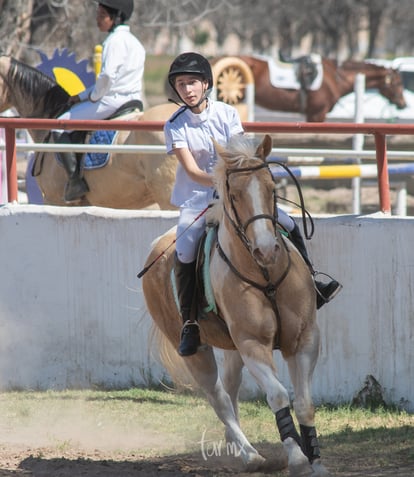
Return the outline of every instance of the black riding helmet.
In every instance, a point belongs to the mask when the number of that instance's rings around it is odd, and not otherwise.
[[[169,83],[175,92],[178,94],[175,88],[175,77],[182,74],[192,74],[201,76],[203,80],[208,80],[208,91],[213,87],[213,78],[211,66],[207,59],[197,53],[190,52],[181,54],[174,60],[170,67],[168,78]]]
[[[134,8],[133,0],[98,0],[97,3],[105,7],[118,11],[121,18],[124,21],[128,20],[131,16]]]

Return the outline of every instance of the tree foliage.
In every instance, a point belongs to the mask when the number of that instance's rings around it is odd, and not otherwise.
[[[414,32],[412,28],[414,13],[411,0],[298,0],[262,0],[254,3],[250,0],[135,0],[135,10],[130,23],[132,30],[141,40],[149,53],[154,52],[157,41],[161,34],[166,36],[165,53],[176,54],[181,48],[180,40],[186,35],[200,46],[213,37],[221,48],[229,34],[236,34],[240,40],[240,51],[226,52],[227,54],[250,53],[270,53],[277,47],[287,54],[317,52],[329,57],[391,57],[397,55],[410,55],[414,47]],[[104,37],[96,28],[95,15],[96,4],[92,1],[78,0],[0,0],[0,49],[26,61],[34,58],[34,51],[41,50],[50,53],[56,48],[68,48],[82,58],[92,57],[93,45],[102,41]]]

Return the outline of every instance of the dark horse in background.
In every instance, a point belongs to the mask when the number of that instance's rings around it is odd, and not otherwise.
[[[174,183],[177,160],[163,152],[154,154],[148,153],[125,154],[116,152],[111,153],[105,166],[84,170],[84,175],[90,190],[82,200],[67,204],[62,196],[67,178],[66,173],[52,152],[37,154],[34,170],[36,179],[43,196],[44,203],[51,205],[90,205],[122,209],[140,209],[156,204],[162,209],[174,209],[170,202],[171,191]],[[22,118],[55,118],[61,114],[67,106],[69,95],[55,81],[36,69],[0,52],[0,113],[11,107],[15,108]],[[115,145],[165,145],[163,132],[136,130],[130,131],[120,131],[116,137]],[[165,121],[177,110],[177,105],[163,104],[148,109],[143,114],[135,112],[116,118],[120,120],[141,121]],[[48,142],[48,131],[40,130],[30,130],[30,134],[35,143]]]
[[[306,120],[312,122],[321,122],[325,120],[327,114],[341,97],[353,91],[356,74],[361,73],[366,76],[366,89],[376,89],[386,98],[400,109],[406,107],[403,91],[403,84],[401,76],[397,70],[365,62],[347,61],[339,65],[335,61],[322,57],[323,75],[323,80],[320,88],[316,90],[306,90],[304,102],[301,98],[301,90],[276,88],[270,82],[268,62],[264,59],[251,56],[238,56],[251,68],[255,82],[255,101],[257,105],[271,110],[302,113],[306,116]]]

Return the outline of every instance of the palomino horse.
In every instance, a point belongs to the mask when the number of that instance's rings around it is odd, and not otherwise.
[[[183,358],[174,350],[178,347],[182,321],[177,308],[170,276],[174,262],[175,229],[171,230],[155,241],[143,271],[143,290],[148,310],[159,332],[159,348],[164,362],[173,377],[183,365],[206,394],[217,415],[224,424],[227,440],[250,470],[259,469],[265,460],[249,442],[240,427],[237,401],[243,365],[248,369],[266,395],[268,403],[275,415],[280,436],[287,454],[288,466],[292,476],[329,476],[321,461],[314,421],[314,409],[311,398],[311,381],[319,350],[320,335],[316,319],[315,288],[309,269],[294,246],[282,234],[277,223],[276,186],[265,159],[271,150],[271,138],[266,136],[257,149],[247,137],[233,137],[226,149],[216,145],[219,157],[214,173],[216,187],[220,198],[212,210],[218,225],[216,242],[211,248],[209,259],[209,276],[219,317],[216,322],[211,317],[199,318],[202,345],[195,355]],[[274,348],[279,348],[288,365],[295,394],[294,409],[301,431],[296,430],[289,408],[288,392],[279,380],[273,357]],[[218,374],[213,347],[224,349],[224,368],[223,379]]]
[[[84,175],[90,189],[84,200],[70,205],[92,205],[105,207],[129,209],[140,209],[157,203],[161,209],[172,209],[170,197],[176,169],[176,158],[163,153],[155,154],[129,154],[113,153],[104,167],[84,171]],[[67,106],[68,94],[54,81],[39,71],[8,56],[0,55],[0,112],[13,106],[21,117],[42,118],[56,118]],[[54,153],[40,153],[35,165],[36,178],[46,204],[57,205],[67,205],[62,198],[67,177],[62,166],[57,162]],[[165,144],[162,132],[135,131],[119,131],[116,143],[134,145],[138,144],[159,145]],[[116,119],[130,119],[156,121],[166,121],[178,107],[172,104],[164,104],[149,109],[140,116],[136,113]],[[48,131],[33,130],[30,133],[35,142],[44,142]]]
[[[321,86],[318,90],[307,90],[305,98],[305,105],[301,108],[301,91],[278,88],[274,87],[270,82],[268,62],[264,59],[247,56],[239,56],[251,69],[255,80],[255,103],[270,110],[304,113],[307,121],[318,122],[324,121],[328,113],[341,97],[353,91],[355,78],[358,73],[363,73],[366,77],[366,88],[379,89],[380,93],[399,108],[404,108],[406,104],[403,94],[403,85],[400,73],[396,70],[376,65],[366,62],[346,62],[339,67],[335,62],[326,58],[322,58],[323,74],[323,80]]]

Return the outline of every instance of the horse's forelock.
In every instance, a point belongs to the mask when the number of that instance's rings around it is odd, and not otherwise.
[[[226,166],[231,167],[240,167],[242,163],[249,160],[255,160],[255,154],[257,145],[255,143],[252,139],[245,136],[237,135],[239,136],[232,136],[229,141],[225,148],[226,153],[225,156],[221,156],[221,158],[225,163]]]
[[[222,155],[219,154],[219,157],[214,170],[215,181],[219,192],[223,190],[227,169],[234,169],[252,166],[252,162],[262,161],[262,159],[255,156],[257,145],[256,141],[246,136],[237,135],[231,137],[226,147],[225,148],[226,154]]]

